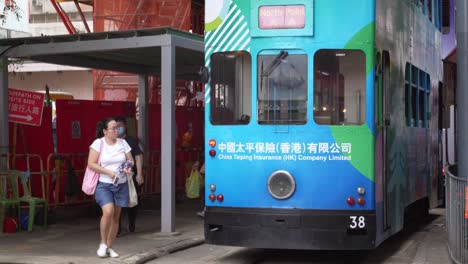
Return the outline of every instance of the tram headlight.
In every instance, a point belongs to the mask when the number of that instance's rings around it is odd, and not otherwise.
[[[277,199],[282,200],[286,199],[292,196],[295,191],[296,186],[296,182],[293,176],[288,172],[283,170],[279,170],[274,172],[270,175],[268,179],[267,186],[270,195]]]

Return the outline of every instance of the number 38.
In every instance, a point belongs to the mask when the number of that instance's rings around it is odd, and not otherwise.
[[[350,216],[351,223],[350,223],[349,227],[352,229],[361,228],[359,229],[365,228],[366,224],[365,221],[365,217],[363,216]]]

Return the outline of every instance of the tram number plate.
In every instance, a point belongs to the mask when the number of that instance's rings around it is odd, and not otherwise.
[[[349,217],[350,221],[349,228],[354,229],[362,229],[366,227],[366,218],[363,216],[351,216]]]

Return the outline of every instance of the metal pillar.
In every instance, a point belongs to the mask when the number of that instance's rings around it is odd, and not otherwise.
[[[458,126],[457,139],[458,177],[468,178],[468,100],[468,73],[467,75],[468,67],[468,21],[467,10],[468,1],[464,0],[456,0],[456,26],[457,52],[457,80],[456,84],[457,90],[457,128]]]
[[[8,114],[8,58],[1,58],[0,61],[0,154],[5,154],[9,152],[9,137]],[[0,158],[0,171],[6,171],[7,168],[6,159]]]
[[[148,103],[148,82],[147,75],[139,75],[138,96],[138,102],[139,120],[137,121],[138,133],[138,138],[141,143],[143,147],[143,152],[145,153],[143,162],[144,166],[148,166],[149,148],[149,114]]]
[[[171,233],[175,231],[175,48],[171,45],[161,46],[161,233]]]

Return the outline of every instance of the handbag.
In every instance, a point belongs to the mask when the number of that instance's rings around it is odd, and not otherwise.
[[[135,188],[133,179],[132,174],[127,174],[127,179],[129,191],[129,198],[128,207],[134,207],[138,205],[138,195]]]
[[[100,174],[92,170],[87,166],[84,176],[82,186],[82,190],[85,194],[90,195],[94,195],[95,191]],[[103,143],[101,138],[101,143],[100,150],[97,162],[99,165],[101,155],[103,148]]]

